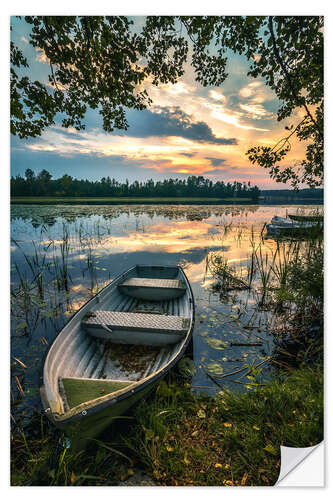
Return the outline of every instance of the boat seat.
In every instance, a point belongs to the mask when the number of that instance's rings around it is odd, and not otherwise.
[[[59,377],[59,387],[60,393],[67,409],[67,410],[79,405],[79,404],[90,401],[108,394],[117,392],[133,384],[135,382],[131,381],[107,380],[83,378],[71,377],[67,378]]]
[[[127,312],[97,310],[86,315],[82,320],[82,327],[91,335],[97,337],[106,339],[112,342],[135,344],[158,345],[174,343],[182,339],[187,333],[189,326],[189,319],[178,316]],[[147,341],[143,342],[144,337]]]
[[[141,278],[133,277],[118,285],[120,291],[125,294],[139,299],[152,300],[154,301],[167,300],[180,297],[186,292],[186,286],[183,281],[176,279]]]

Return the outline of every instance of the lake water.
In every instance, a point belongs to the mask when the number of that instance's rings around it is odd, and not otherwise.
[[[223,387],[238,391],[250,390],[254,379],[248,379],[248,369],[241,371],[246,365],[260,366],[259,383],[265,382],[272,374],[272,366],[269,360],[274,350],[273,326],[280,319],[260,303],[261,291],[260,276],[256,273],[250,290],[213,291],[212,286],[216,280],[207,268],[207,261],[213,256],[220,256],[241,276],[247,280],[253,246],[260,245],[263,259],[269,264],[276,247],[276,241],[264,238],[263,225],[275,215],[285,216],[298,210],[307,214],[319,207],[310,206],[180,205],[119,205],[115,206],[69,205],[44,206],[32,205],[12,205],[11,210],[11,327],[12,396],[15,417],[24,425],[34,408],[40,409],[39,391],[43,364],[47,350],[59,331],[75,311],[79,308],[95,293],[120,273],[137,264],[182,265],[189,279],[195,296],[196,320],[194,334],[194,359],[197,369],[192,381],[193,389],[212,394]]]

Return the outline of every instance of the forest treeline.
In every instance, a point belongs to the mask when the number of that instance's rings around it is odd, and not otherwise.
[[[260,191],[257,186],[252,186],[250,182],[242,183],[236,181],[225,183],[221,181],[214,182],[202,176],[190,176],[185,179],[165,179],[161,181],[155,181],[151,179],[146,181],[120,182],[113,178],[105,177],[98,181],[82,180],[76,179],[67,174],[57,179],[52,179],[52,175],[44,169],[37,175],[30,169],[26,169],[24,178],[19,175],[11,178],[11,196],[92,196],[115,197],[199,197],[226,198],[249,198],[254,202],[258,201]]]

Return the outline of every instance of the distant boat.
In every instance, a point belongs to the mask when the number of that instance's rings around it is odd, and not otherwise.
[[[153,389],[161,378],[181,359],[190,343],[194,322],[194,301],[190,283],[181,267],[153,266],[135,266],[116,278],[78,311],[61,331],[52,344],[45,360],[41,396],[46,415],[57,427],[65,429],[77,449],[84,447],[88,441],[101,433],[110,423]]]
[[[318,225],[318,222],[310,221],[297,221],[282,217],[278,216],[274,216],[271,220],[271,224],[274,225],[283,226],[291,228],[310,228]]]
[[[298,221],[301,222],[323,222],[323,216],[321,215],[316,216],[314,215],[302,215],[292,214],[288,214],[288,217],[292,220]]]
[[[271,223],[266,225],[267,233],[268,235],[285,236],[307,235],[316,234],[322,231],[324,225],[320,222],[312,221],[298,221],[278,216],[274,216],[271,221]]]

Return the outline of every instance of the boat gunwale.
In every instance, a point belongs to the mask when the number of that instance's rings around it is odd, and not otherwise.
[[[45,410],[47,415],[50,420],[59,425],[68,423],[86,418],[90,415],[92,415],[129,397],[144,389],[148,385],[158,381],[166,372],[170,370],[185,353],[191,339],[194,327],[195,319],[195,308],[193,292],[189,281],[182,267],[178,266],[161,266],[164,268],[177,269],[181,272],[186,284],[186,288],[189,293],[190,315],[190,323],[187,333],[181,346],[167,364],[143,379],[134,382],[135,388],[132,384],[129,388],[120,389],[115,397],[115,393],[111,393],[80,404],[68,411],[61,414],[52,410],[48,411],[50,404],[48,400],[45,384],[41,387],[41,393],[43,406],[49,405]],[[90,299],[78,310],[75,313],[63,327],[51,345],[47,353],[44,365],[43,379],[45,380],[47,366],[48,356],[55,343],[62,333],[85,307],[109,287],[113,285],[124,276],[138,267],[162,267],[160,266],[143,266],[137,265],[120,274],[104,287],[100,292]]]
[[[124,276],[134,270],[138,266],[133,266],[126,271],[121,273],[112,280],[95,295],[92,297],[76,311],[72,317],[68,320],[54,339],[46,353],[45,358],[43,369],[43,381],[44,395],[49,407],[53,406],[47,393],[52,391],[47,387],[47,384],[51,387],[51,384],[49,380],[48,368],[48,364],[53,361],[48,359],[51,352],[55,347],[60,340],[61,334],[63,334],[66,329],[70,327],[71,323],[76,321],[78,315],[94,301],[97,301],[97,297],[103,292],[110,288],[119,280]],[[59,412],[53,411],[53,413],[59,414]],[[43,405],[45,400],[42,397]]]

